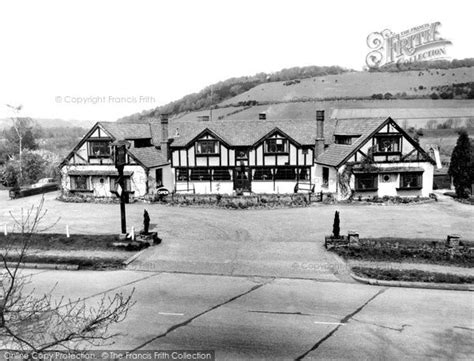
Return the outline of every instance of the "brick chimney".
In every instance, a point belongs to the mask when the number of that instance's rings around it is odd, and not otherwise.
[[[315,149],[315,159],[324,152],[324,125],[325,111],[323,110],[317,110],[316,113],[316,128]]]
[[[168,114],[161,114],[160,116],[161,130],[161,140],[160,145],[162,153],[163,153],[168,161],[170,158],[169,149],[169,145],[168,124]]]

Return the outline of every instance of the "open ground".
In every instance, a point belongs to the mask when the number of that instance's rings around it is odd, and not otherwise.
[[[330,233],[335,209],[340,211],[342,231],[355,230],[365,237],[398,236],[424,238],[445,238],[447,234],[457,233],[468,239],[474,240],[472,207],[442,196],[439,201],[431,203],[389,206],[371,205],[317,205],[306,208],[264,210],[229,210],[206,208],[169,207],[164,205],[138,203],[127,205],[128,225],[140,229],[144,208],[150,213],[152,226],[164,240],[163,244],[145,250],[123,271],[70,271],[24,270],[22,274],[32,274],[31,285],[39,293],[48,291],[56,284],[54,296],[65,296],[71,299],[84,298],[93,305],[103,293],[135,289],[134,297],[137,302],[125,322],[116,328],[122,333],[114,345],[104,348],[128,351],[137,350],[216,350],[216,360],[373,359],[471,359],[473,346],[473,292],[379,287],[359,284],[350,279],[344,265],[323,249],[324,235]],[[72,233],[117,233],[120,229],[119,205],[113,204],[88,204],[62,203],[55,200],[55,193],[46,194],[45,205],[49,212],[45,223],[61,218],[51,231],[63,232],[68,224]],[[17,216],[21,207],[25,208],[38,203],[39,196],[13,200],[8,199],[6,192],[0,192],[0,225],[7,223],[11,227],[10,209]]]

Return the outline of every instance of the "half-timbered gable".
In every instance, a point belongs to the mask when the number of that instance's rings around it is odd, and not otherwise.
[[[319,190],[337,193],[342,199],[351,196],[427,196],[432,192],[433,166],[434,162],[418,143],[409,136],[394,120],[390,118],[346,119],[337,121],[334,133],[334,144],[330,145],[326,151],[317,158],[318,167],[317,172]]]
[[[308,128],[309,122],[300,120],[299,128],[295,121],[249,121],[215,122],[203,121],[191,124],[187,123],[180,124],[179,137],[174,139],[171,145],[172,165],[175,170],[176,191],[231,193],[235,191],[292,193],[300,180],[310,184],[314,157],[315,122]]]
[[[160,169],[168,163],[160,148],[153,145],[153,132],[149,124],[124,124],[108,122],[100,122],[95,124],[63,161],[60,166],[62,177],[61,181],[64,189],[73,193],[90,194],[96,197],[113,197],[117,186],[118,174],[114,164],[112,142],[119,140],[127,140],[129,144],[126,156],[126,165],[124,170],[126,189],[131,195],[142,196],[149,193],[150,189],[166,182],[168,186],[172,187],[171,173],[170,169]]]

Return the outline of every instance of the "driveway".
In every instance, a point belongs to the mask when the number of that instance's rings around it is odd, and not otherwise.
[[[138,230],[142,227],[142,217],[144,209],[148,210],[151,220],[151,228],[157,231],[163,240],[163,244],[144,251],[129,267],[134,270],[179,272],[244,276],[261,276],[307,278],[322,280],[348,280],[346,268],[323,249],[324,235],[331,233],[334,214],[336,210],[340,211],[342,233],[352,230],[357,231],[363,236],[379,237],[386,236],[398,236],[420,238],[445,238],[447,234],[455,233],[474,241],[474,230],[471,224],[474,217],[473,207],[443,197],[439,202],[420,204],[383,206],[379,205],[315,205],[311,207],[267,210],[229,210],[208,208],[172,207],[156,204],[138,203],[127,205],[127,224]],[[60,221],[49,231],[64,232],[68,224],[71,233],[120,233],[120,220],[119,205],[113,204],[63,203],[55,200],[55,193],[48,193],[45,198],[45,207],[48,211],[43,224],[51,223],[60,216]],[[21,207],[26,208],[38,203],[40,196],[9,200],[6,192],[2,191],[0,195],[0,225],[7,223],[9,228],[13,225],[8,210],[19,216]]]

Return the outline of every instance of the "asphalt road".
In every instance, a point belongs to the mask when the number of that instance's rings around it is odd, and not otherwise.
[[[65,295],[72,299],[85,298],[93,306],[105,292],[128,292],[134,287],[136,304],[124,322],[116,329],[124,334],[116,339],[116,344],[106,349],[133,350],[216,350],[216,360],[292,360],[296,359],[315,360],[323,359],[380,360],[423,360],[430,359],[463,360],[472,359],[473,345],[473,294],[469,292],[375,287],[341,282],[186,274],[125,271],[94,272],[90,271],[33,271],[32,283],[37,293],[46,292],[55,284],[54,297]]]
[[[473,208],[444,198],[436,203],[406,206],[342,205],[318,205],[310,208],[234,211],[227,210],[171,207],[138,203],[127,206],[128,224],[140,228],[143,210],[147,208],[151,217],[152,226],[164,240],[163,244],[146,250],[125,271],[34,271],[31,286],[39,293],[49,290],[58,282],[53,292],[55,297],[84,298],[93,306],[104,293],[135,289],[136,304],[125,321],[116,330],[124,334],[109,348],[127,350],[214,349],[218,360],[371,359],[381,360],[470,359],[474,351],[473,294],[468,292],[375,287],[356,283],[348,279],[345,268],[323,249],[324,234],[330,233],[335,209],[340,211],[342,232],[357,230],[364,236],[444,237],[451,232],[474,240]],[[115,233],[120,227],[118,205],[61,203],[55,200],[55,194],[47,194],[45,206],[49,211],[44,220],[46,225],[61,217],[60,221],[49,231],[63,232],[68,224],[72,233]],[[0,225],[12,223],[9,211],[18,217],[21,208],[28,208],[39,202],[38,196],[9,201],[5,192],[0,192]]]

